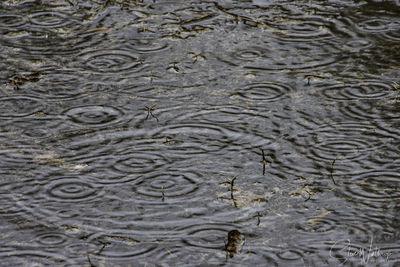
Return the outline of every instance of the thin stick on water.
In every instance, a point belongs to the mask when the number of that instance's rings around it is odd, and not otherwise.
[[[262,156],[263,170],[263,175],[265,175],[266,167],[267,163],[268,165],[268,160],[267,162],[265,155],[264,150],[260,148],[261,152],[262,152]]]
[[[337,157],[334,157],[336,158],[332,161],[330,173],[332,175],[330,175],[332,180],[334,184],[334,185],[338,185],[337,184],[334,179],[333,175],[334,169],[334,165],[337,159]]]
[[[158,121],[159,121],[157,117],[153,114],[154,109],[155,111],[156,103],[155,105],[148,107],[150,106],[145,106],[146,112],[147,110],[147,115],[145,119],[146,121],[149,117],[150,116],[156,119],[158,123]]]
[[[90,265],[90,267],[95,267],[97,266],[93,264],[90,259],[89,254],[90,253],[86,253],[88,261]]]

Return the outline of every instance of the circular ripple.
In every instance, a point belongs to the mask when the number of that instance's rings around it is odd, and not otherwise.
[[[400,41],[400,28],[399,28],[397,29],[396,29],[384,32],[382,35],[384,39],[387,39],[392,41],[396,41],[396,42]]]
[[[76,178],[63,178],[49,183],[45,186],[47,190],[48,197],[54,200],[72,202],[78,202],[90,200],[98,197],[99,192],[91,185]]]
[[[187,266],[185,267],[194,266],[279,266],[279,261],[276,256],[276,251],[266,250],[265,247],[250,247],[249,250],[245,249],[240,253],[233,255],[233,257],[228,257],[227,253],[224,247],[224,243],[222,241],[222,246],[216,250],[217,249],[212,249],[195,246],[196,247],[188,246],[182,246],[172,245],[160,248],[153,253],[151,258],[155,265],[166,266]],[[202,257],[197,256],[201,253]],[[292,261],[287,263],[294,263]]]
[[[265,246],[251,246],[250,245],[248,254],[243,254],[243,257],[240,262],[239,267],[243,263],[247,266],[298,266],[292,261],[286,261],[287,264],[282,264],[282,260],[281,260],[277,257],[278,251],[282,250],[280,249],[282,248],[277,249],[275,248],[273,249],[265,248]],[[235,257],[239,256],[240,255],[236,255]]]
[[[142,85],[136,85],[128,87],[123,89],[123,92],[130,95],[133,94],[141,99],[148,99],[153,102],[155,99],[159,101],[170,101],[171,99],[183,101],[188,100],[193,97],[183,90],[182,91],[182,87],[173,85],[167,86],[169,85],[159,85],[155,86],[147,84]],[[173,108],[179,108],[174,106]]]
[[[27,146],[19,145],[18,147],[12,148],[2,148],[0,151],[0,159],[4,165],[10,168],[22,170],[31,169],[37,168],[38,161],[36,157],[42,153],[43,149],[37,147],[31,146]],[[9,142],[12,140],[6,140]]]
[[[285,41],[295,41],[300,42],[302,41],[307,42],[311,41],[324,39],[333,37],[333,35],[327,30],[329,26],[325,25],[328,23],[321,21],[315,21],[317,20],[312,21],[310,17],[310,21],[299,21],[282,24],[276,26],[279,30],[278,32],[274,32],[280,40]]]
[[[367,99],[378,99],[385,98],[391,96],[395,93],[390,85],[377,81],[363,81],[362,83],[354,84],[341,84],[330,86],[323,88],[321,92],[324,97],[335,100],[342,101],[348,100]]]
[[[112,168],[120,173],[129,174],[146,174],[155,170],[161,167],[166,166],[169,161],[166,157],[162,155],[161,151],[132,150],[131,154],[126,155],[122,154],[116,154],[117,160],[113,165]],[[155,148],[148,148],[151,149]]]
[[[337,222],[325,218],[318,220],[318,222],[312,225],[300,224],[296,225],[296,229],[306,235],[309,235],[310,233],[318,235],[322,233],[324,233],[332,231],[336,228]]]
[[[145,39],[141,39],[137,40],[134,40],[129,42],[129,47],[141,54],[158,52],[163,51],[169,47],[168,43],[160,41],[161,40]]]
[[[110,184],[114,184],[129,183],[134,180],[140,176],[134,175],[130,175],[124,174],[124,172],[121,173],[120,171],[116,172],[112,169],[106,166],[103,168],[99,167],[99,171],[95,166],[95,170],[91,172],[91,176],[95,177],[98,184],[103,184],[105,185]],[[140,175],[140,173],[138,170],[138,175]],[[110,162],[112,160],[110,160],[106,162]]]
[[[215,153],[221,155],[226,155],[226,153],[246,149],[250,149],[268,144],[270,144],[276,135],[273,131],[273,119],[265,116],[260,112],[236,107],[223,107],[216,109],[211,109],[208,107],[201,108],[197,107],[189,108],[185,107],[180,113],[173,118],[167,121],[166,125],[157,129],[157,136],[163,137],[168,136],[173,138],[172,141],[179,141],[167,151],[176,153],[175,155],[171,155],[171,157],[177,156],[187,158],[195,154]]]
[[[250,48],[242,50],[236,51],[234,52],[233,57],[234,57],[240,60],[252,61],[255,59],[262,57],[265,53],[262,48],[261,48],[253,47],[255,48]]]
[[[230,225],[220,224],[204,224],[200,225],[195,225],[188,228],[184,230],[186,232],[186,236],[182,241],[187,245],[201,248],[214,249],[224,249],[224,241],[226,241],[228,236],[228,232],[234,228]]]
[[[78,124],[94,126],[102,126],[111,124],[115,123],[120,120],[123,113],[117,109],[112,107],[100,106],[86,106],[82,107],[76,107],[69,110],[64,113],[69,117],[71,121]]]
[[[374,101],[356,101],[347,103],[341,103],[339,106],[339,110],[345,115],[351,118],[366,121],[364,120],[372,121],[370,120],[379,121],[383,120],[388,121],[396,121],[400,119],[400,115],[398,105],[398,101],[388,99],[384,99],[378,102]],[[388,129],[390,133],[390,129]]]
[[[45,234],[41,234],[36,237],[36,242],[43,246],[52,246],[50,247],[64,245],[67,241],[68,240],[67,236],[64,235],[59,233],[43,233]]]
[[[76,243],[65,246],[65,248],[69,253],[69,255],[78,256],[82,256],[82,255],[86,256],[86,253],[89,251],[95,251],[101,248],[101,244],[88,243],[84,243],[82,242],[80,243]]]
[[[80,56],[86,67],[93,71],[103,73],[113,73],[129,71],[140,71],[142,64],[138,56],[128,51],[118,50],[104,50],[100,51],[97,51],[85,53]]]
[[[340,51],[338,44],[324,39],[312,42],[294,42],[289,45],[283,40],[281,40],[271,33],[255,34],[250,32],[248,33],[241,33],[234,44],[228,41],[230,37],[222,35],[212,42],[220,41],[215,45],[228,52],[214,55],[222,64],[227,64],[230,66],[240,66],[246,69],[257,71],[302,70],[320,68],[332,64],[341,60],[345,56]],[[242,49],[247,46],[249,49]]]
[[[31,15],[30,16],[30,22],[31,22],[33,26],[43,28],[49,28],[64,27],[70,23],[72,21],[68,20],[68,15],[53,11],[43,11],[41,12],[35,13]]]
[[[239,89],[237,92],[240,96],[250,100],[263,101],[277,101],[286,95],[292,90],[288,86],[280,84],[274,83],[256,83],[248,85],[242,89]]]
[[[23,180],[13,179],[13,181],[8,183],[3,182],[0,184],[0,188],[2,191],[2,197],[7,201],[2,201],[2,208],[1,213],[6,214],[18,216],[19,215],[25,216],[25,210],[17,205],[14,204],[21,199],[26,195],[32,195],[37,194],[40,190],[40,185],[35,183],[31,180]]]
[[[371,172],[356,176],[351,181],[347,182],[344,188],[342,193],[352,200],[358,203],[363,203],[367,204],[372,202],[378,202],[385,203],[389,201],[398,201],[400,198],[400,192],[398,189],[400,186],[400,174],[396,172],[384,171],[377,171],[375,172]]]
[[[287,251],[280,252],[278,253],[278,257],[283,260],[289,261],[293,261],[300,260],[303,258],[303,254],[299,251],[295,250],[285,250]]]
[[[11,29],[15,29],[25,24],[26,23],[26,19],[22,16],[13,14],[0,14],[0,28]]]
[[[238,106],[229,105],[227,106],[205,106],[201,107],[197,106],[183,106],[178,108],[176,112],[180,113],[166,123],[165,127],[160,128],[158,136],[169,136],[182,143],[171,147],[168,151],[176,150],[176,152],[183,156],[191,154],[198,154],[206,152],[213,152],[226,155],[226,152],[229,151],[258,148],[272,143],[278,136],[276,129],[277,125],[282,124],[285,118],[282,116],[278,118],[270,114],[265,114],[265,108],[263,104],[258,107],[246,108]]]
[[[322,126],[314,130],[297,134],[294,138],[289,138],[296,144],[296,148],[310,158],[317,161],[332,161],[335,159],[342,161],[358,159],[368,156],[368,154],[373,152],[384,144],[382,136],[377,133],[375,127],[369,124],[349,123],[343,123],[339,124],[329,125]]]
[[[174,202],[180,202],[185,199],[188,200],[193,201],[197,198],[193,198],[193,194],[200,189],[203,179],[199,173],[179,170],[172,170],[170,171],[153,175],[147,175],[144,177],[139,178],[134,181],[133,190],[138,195],[134,196],[139,200],[149,202],[162,199],[164,193],[165,201],[169,203]]]
[[[43,107],[43,100],[36,98],[25,96],[14,96],[12,97],[4,97],[0,98],[0,117],[6,118],[15,117],[23,117],[28,116],[40,111]]]
[[[66,39],[61,37],[57,35],[49,34],[47,32],[43,32],[35,31],[37,32],[32,32],[28,35],[16,36],[11,36],[4,38],[4,42],[7,46],[12,47],[18,48],[19,51],[25,58],[37,60],[41,60],[43,55],[49,56],[62,55],[66,55],[70,54],[76,50],[77,48],[74,43],[78,42],[74,39]]]
[[[107,249],[104,249],[100,255],[109,258],[131,258],[144,257],[152,251],[157,248],[157,244],[147,243],[148,244],[144,243],[141,242],[137,244],[133,244],[129,245],[130,244],[116,243],[114,242],[108,245],[107,244]]]
[[[317,140],[315,144],[312,147],[309,155],[313,158],[317,160],[321,159],[331,161],[337,158],[340,158],[340,160],[349,160],[353,159],[358,158],[364,153],[369,151],[370,152],[374,151],[377,147],[366,140],[351,140],[346,137],[336,138],[332,137],[328,137],[327,139],[321,141]]]
[[[367,19],[358,23],[357,25],[360,30],[368,32],[380,32],[389,30],[391,28],[391,24],[392,24],[389,20],[383,19],[374,18],[372,19]]]
[[[191,262],[192,266],[201,266],[198,264],[204,263],[203,260],[196,256],[197,251],[181,245],[171,244],[173,245],[158,248],[149,258],[153,260],[150,261],[156,265],[162,263],[160,266],[189,266],[186,264]]]
[[[51,57],[58,55],[70,55],[77,52],[80,53],[83,48],[94,47],[103,40],[101,33],[86,31],[85,27],[78,22],[68,18],[67,15],[51,16],[51,12],[45,12],[44,16],[49,17],[50,21],[45,20],[41,26],[39,20],[35,21],[40,24],[35,24],[26,31],[21,31],[16,34],[8,34],[3,37],[1,41],[7,46],[15,48],[18,48],[18,52],[26,58],[30,58],[39,60],[43,60],[43,55]],[[65,63],[72,60],[65,58],[57,58],[57,61],[64,60]],[[54,28],[56,32],[51,30]]]
[[[356,40],[352,40],[346,43],[346,47],[350,49],[349,50],[353,52],[357,51],[364,50],[373,46],[374,45],[372,41],[360,39],[359,40],[355,39]]]
[[[94,259],[98,258],[100,259],[105,257],[110,258],[116,258],[126,260],[127,258],[131,259],[144,257],[150,253],[159,246],[155,242],[149,243],[143,242],[136,240],[134,236],[130,236],[129,234],[121,233],[113,233],[109,235],[105,234],[95,235],[96,241],[101,240],[108,243],[101,252],[97,254],[93,254]],[[94,242],[95,240],[91,239],[95,236],[91,236],[88,241]]]
[[[31,86],[29,89],[32,93],[52,99],[64,98],[68,98],[76,96],[80,94],[84,93],[83,83],[82,79],[79,74],[69,73],[52,73],[48,74],[42,75],[40,81],[35,84],[35,86]]]
[[[13,248],[9,247],[3,247],[0,251],[0,257],[3,258],[3,263],[6,263],[7,266],[75,266],[70,259],[68,259],[59,253],[52,253],[41,250],[43,249],[38,250],[37,248],[17,247]]]

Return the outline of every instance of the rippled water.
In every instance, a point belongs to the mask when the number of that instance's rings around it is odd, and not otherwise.
[[[1,229],[0,266],[398,266],[400,262],[399,226],[400,198],[400,130],[400,1],[280,1],[258,0],[249,1],[67,0],[4,0],[0,7],[1,94],[0,99],[0,215]]]

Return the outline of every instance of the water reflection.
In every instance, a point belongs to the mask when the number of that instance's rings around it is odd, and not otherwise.
[[[23,265],[76,266],[94,265],[187,266],[279,266],[394,265],[399,261],[398,232],[398,215],[399,111],[399,38],[398,3],[369,1],[219,1],[215,3],[200,1],[124,1],[85,0],[35,1],[7,0],[0,4],[0,44],[2,68],[0,91],[0,174],[0,212],[3,246],[0,250],[1,263],[11,266]],[[372,241],[378,252],[368,261],[363,257]]]

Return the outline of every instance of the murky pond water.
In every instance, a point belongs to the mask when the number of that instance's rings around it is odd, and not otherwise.
[[[400,1],[280,1],[258,0],[249,1],[69,0],[3,0],[0,9],[1,90],[0,103],[0,215],[1,229],[0,266],[400,266],[400,167]]]

